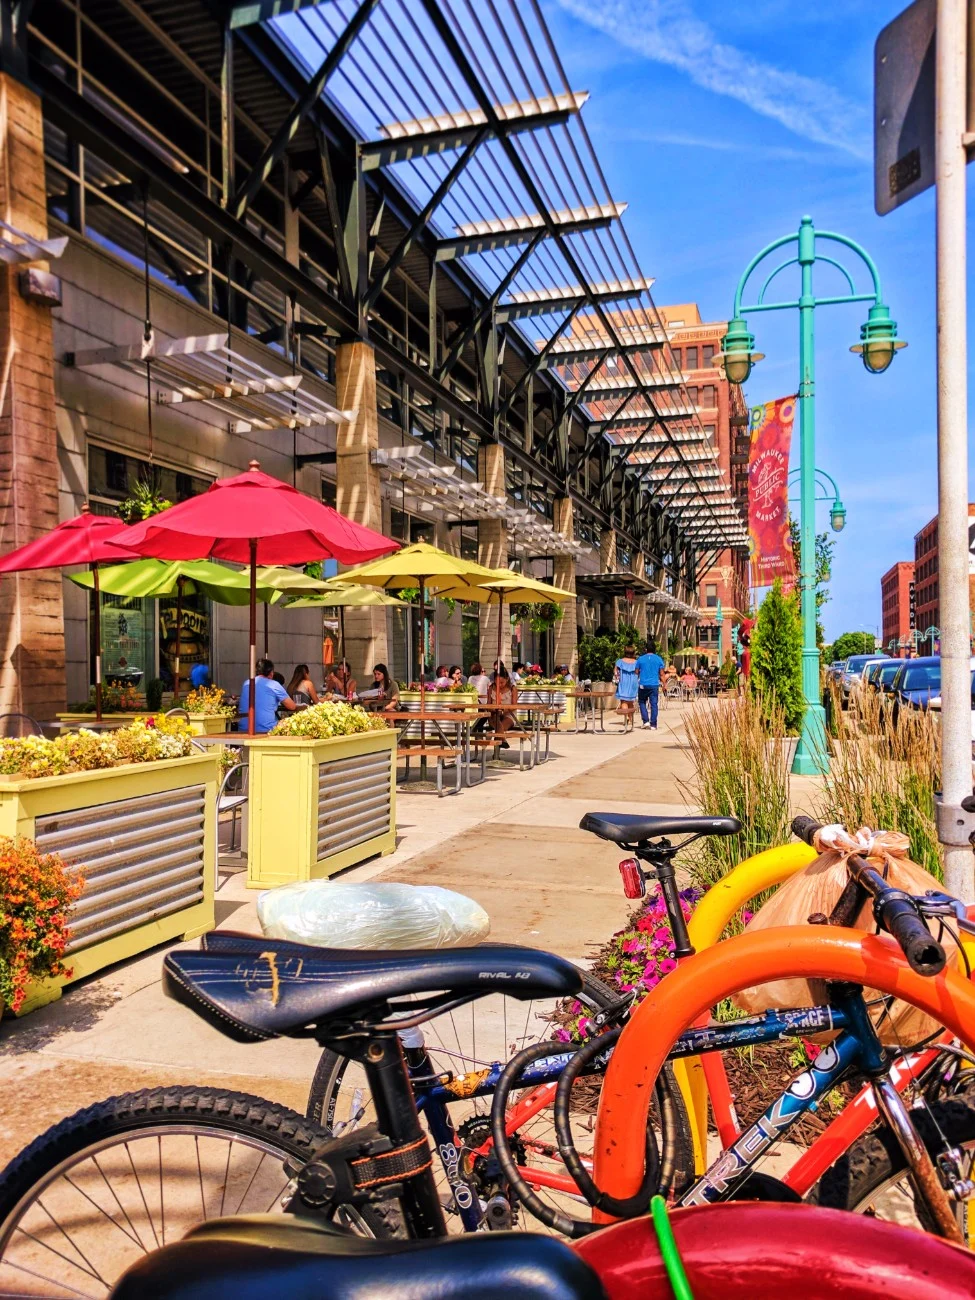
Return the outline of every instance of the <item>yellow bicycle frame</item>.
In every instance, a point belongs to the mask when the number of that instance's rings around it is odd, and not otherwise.
[[[802,842],[793,842],[758,853],[744,860],[709,890],[698,903],[688,924],[689,939],[697,952],[718,942],[729,922],[747,902],[765,890],[782,883],[809,865],[818,856],[815,850]],[[674,1063],[674,1071],[684,1099],[691,1125],[696,1175],[704,1174],[707,1165],[708,1093],[700,1058],[690,1057]]]

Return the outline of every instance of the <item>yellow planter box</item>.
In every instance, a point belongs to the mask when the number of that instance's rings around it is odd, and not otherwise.
[[[120,725],[129,725],[139,717],[151,716],[146,709],[139,712],[102,712],[102,722],[112,722]],[[73,712],[57,713],[56,717],[58,721],[80,726],[96,722],[96,713],[92,712]]]
[[[46,980],[34,985],[22,1010],[27,1012],[60,996],[61,986],[169,940],[192,938],[213,928],[218,764],[216,754],[195,754],[189,757],[30,780],[0,781],[0,835],[32,837],[42,851],[59,853],[67,863],[84,869],[86,889],[70,911],[71,933],[65,959],[72,971],[71,980]]]
[[[517,688],[519,701],[527,703],[538,703],[559,706],[562,710],[559,721],[568,725],[575,722],[575,697],[566,695],[566,690],[575,688],[556,685],[539,685],[537,686],[521,686]]]
[[[249,756],[248,853],[247,887],[264,888],[328,876],[366,858],[392,852],[396,844],[395,808],[396,734],[392,728],[322,741],[284,736],[239,737]]]
[[[220,715],[214,715],[194,713],[190,713],[188,718],[192,735],[211,735],[224,734],[230,729],[229,724],[233,720],[231,716],[226,714]]]

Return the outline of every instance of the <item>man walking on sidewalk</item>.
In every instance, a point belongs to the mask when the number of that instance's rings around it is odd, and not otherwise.
[[[664,660],[657,654],[654,640],[648,640],[646,652],[637,659],[638,685],[638,699],[643,729],[657,729],[660,676],[665,667]],[[649,718],[647,707],[648,700],[650,705]]]

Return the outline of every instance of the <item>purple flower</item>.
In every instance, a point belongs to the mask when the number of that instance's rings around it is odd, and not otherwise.
[[[623,953],[630,954],[638,953],[643,951],[643,946],[638,938],[632,938],[624,941],[621,946]]]
[[[554,1035],[555,1040],[563,1043],[572,1042],[572,1036],[568,1030],[564,1028],[557,1028]]]
[[[655,974],[643,981],[645,987],[648,991],[653,989],[660,981],[660,976]]]
[[[670,930],[662,927],[653,932],[653,940],[659,943],[665,944],[669,946],[672,941]]]
[[[677,962],[671,958],[666,958],[659,963],[659,971],[661,976],[665,975],[677,968]]]

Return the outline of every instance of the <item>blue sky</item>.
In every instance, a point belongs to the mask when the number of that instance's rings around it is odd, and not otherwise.
[[[903,8],[907,0],[821,0],[802,7],[789,0],[757,0],[725,7],[699,0],[543,0],[543,7],[573,87],[593,92],[584,116],[615,197],[630,204],[625,220],[645,273],[657,277],[653,295],[659,303],[697,301],[706,320],[729,317],[735,284],[749,259],[766,243],[797,228],[801,215],[810,213],[819,228],[839,231],[862,243],[878,264],[886,300],[908,344],[883,376],[869,376],[848,347],[857,340],[866,305],[823,308],[817,321],[817,464],[836,478],[848,511],[847,527],[837,540],[825,625],[830,640],[844,630],[878,627],[880,617],[879,576],[897,560],[913,558],[913,536],[937,510],[933,190],[882,219],[873,210],[872,143],[872,66],[875,35]],[[794,391],[797,385],[798,314],[768,312],[749,321],[765,359],[754,371],[745,391],[752,405]],[[823,278],[821,292],[838,292],[838,279]]]

